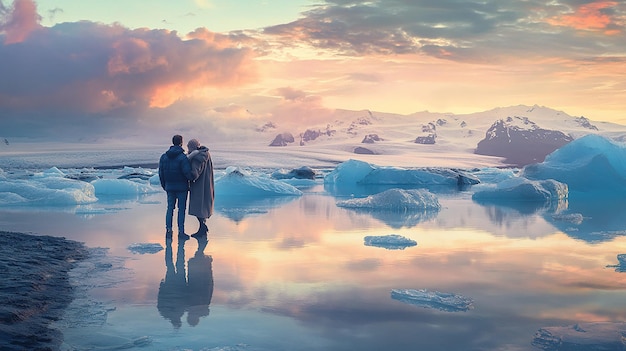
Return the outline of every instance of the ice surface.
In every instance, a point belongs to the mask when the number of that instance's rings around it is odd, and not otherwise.
[[[436,167],[420,168],[405,168],[393,166],[377,166],[371,163],[353,159],[341,163],[329,170],[323,178],[324,185],[349,189],[341,194],[361,197],[392,188],[427,188],[432,191],[431,185],[454,187],[470,183],[474,199],[484,202],[511,202],[529,201],[554,203],[572,197],[572,193],[590,193],[597,190],[606,193],[626,193],[626,165],[620,162],[626,155],[623,144],[595,135],[589,135],[574,141],[549,155],[543,163],[525,167],[520,173],[515,169],[503,169],[490,167],[469,171]],[[86,169],[62,170],[55,166],[40,171],[16,173],[15,169],[0,171],[0,206],[18,205],[27,206],[81,205],[97,202],[99,197],[115,198],[162,192],[157,174],[152,170],[139,167],[124,167],[115,174],[99,169]],[[266,212],[268,206],[241,206],[242,200],[271,198],[278,196],[299,196],[303,193],[299,188],[316,185],[316,176],[323,174],[306,166],[289,170],[280,169],[267,171],[229,167],[225,170],[216,170],[216,201],[228,197],[221,209],[238,217],[242,215]],[[414,202],[403,203],[396,192],[394,196],[383,198],[354,199],[338,202],[343,207],[370,209],[395,209],[420,208]],[[108,162],[116,163],[130,161],[125,153],[119,153],[117,161],[112,154],[107,154]],[[87,208],[83,212],[101,213],[103,209]],[[368,187],[362,191],[354,191],[353,186]]]
[[[128,250],[134,253],[139,254],[153,254],[158,252],[164,249],[162,245],[159,243],[134,243],[128,246]]]
[[[372,246],[384,248],[391,250],[403,250],[408,247],[416,246],[417,242],[411,239],[402,236],[397,234],[389,234],[391,235],[379,236],[366,236],[364,239],[364,244],[367,246]]]
[[[215,180],[215,194],[216,198],[224,196],[226,197],[261,198],[275,196],[301,196],[303,192],[291,185],[275,179],[236,167],[230,167],[226,169],[226,173]]]
[[[48,173],[24,179],[0,178],[0,206],[33,206],[31,205],[42,206],[75,205],[97,202],[94,186],[90,183],[64,178],[57,173]]]
[[[568,185],[571,197],[586,196],[613,196],[622,197],[626,192],[626,145],[601,136],[591,134],[575,140],[548,155],[543,163],[528,165],[522,169],[522,175],[529,179],[553,179]]]
[[[384,210],[395,211],[424,210],[430,210],[437,211],[441,208],[438,199],[435,195],[424,189],[398,189],[394,188],[363,198],[358,198],[338,201],[337,206],[356,209]]]
[[[354,160],[350,160],[340,164],[332,171],[324,177],[325,184],[346,185],[407,185],[422,186],[445,185],[454,186],[474,184],[479,184],[479,179],[469,173],[445,168],[407,168],[388,166],[376,166],[362,161]]]
[[[472,299],[466,297],[461,295],[450,293],[446,293],[435,291],[430,291],[423,289],[416,290],[412,289],[393,289],[391,293],[391,298],[408,304],[426,308],[431,308],[447,312],[457,312],[466,311],[474,308]]]
[[[163,191],[160,185],[156,187],[149,184],[143,184],[132,180],[124,179],[99,179],[91,182],[95,189],[96,196],[126,195],[138,195],[161,192]]]
[[[537,201],[541,202],[560,201],[567,199],[568,195],[568,185],[551,179],[545,180],[530,180],[523,177],[512,177],[495,184],[479,184],[472,188],[475,193],[471,196],[476,200],[484,200],[488,199],[512,201]]]
[[[623,335],[626,335],[626,323],[600,322],[594,323],[580,323],[568,326],[558,326],[541,328],[536,333],[532,342],[533,346],[546,351],[567,350],[622,350],[626,349],[626,343]]]

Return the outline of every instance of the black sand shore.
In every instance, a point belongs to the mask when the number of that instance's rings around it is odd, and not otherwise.
[[[85,246],[81,243],[51,236],[40,236],[0,231],[0,313],[0,349],[8,351],[19,350],[58,350],[62,342],[61,332],[50,327],[50,323],[63,316],[64,310],[73,299],[72,287],[67,274],[77,261],[85,259],[88,254]]]

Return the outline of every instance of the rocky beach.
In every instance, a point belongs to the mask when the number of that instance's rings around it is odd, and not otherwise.
[[[65,309],[73,299],[73,289],[70,283],[68,273],[78,261],[85,259],[88,254],[84,244],[62,238],[0,231],[0,270],[2,277],[0,281],[0,300],[3,301],[0,307],[0,349],[8,351],[16,350],[58,350],[62,342],[62,334],[50,324],[63,316]]]

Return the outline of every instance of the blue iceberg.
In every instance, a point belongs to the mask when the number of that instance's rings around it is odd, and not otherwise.
[[[447,312],[460,312],[469,310],[474,308],[472,299],[466,297],[461,295],[450,293],[446,293],[435,291],[430,291],[423,289],[416,290],[412,289],[393,289],[391,293],[391,298],[405,303],[421,307],[435,309]]]
[[[395,234],[389,234],[391,235],[377,236],[366,236],[364,239],[364,244],[367,246],[372,246],[379,247],[391,250],[403,250],[408,247],[416,246],[417,242],[411,239]]]

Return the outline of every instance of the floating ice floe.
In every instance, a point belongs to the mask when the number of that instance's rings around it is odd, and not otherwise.
[[[24,205],[51,206],[58,206],[77,205],[97,202],[94,186],[90,183],[64,178],[56,173],[52,173],[47,176],[43,174],[29,179],[18,179],[0,178],[0,206]]]
[[[112,195],[140,195],[160,192],[164,191],[159,187],[155,187],[148,184],[144,184],[126,179],[99,179],[90,183],[95,187],[95,192],[97,196]]]
[[[362,161],[354,160],[349,160],[340,164],[332,171],[324,177],[325,184],[344,185],[400,185],[417,186],[450,185],[455,186],[477,184],[480,182],[478,178],[466,172],[445,168],[406,168],[386,166],[376,166]]]
[[[567,184],[573,196],[596,196],[600,195],[607,196],[623,196],[626,192],[626,164],[624,160],[626,156],[626,144],[617,142],[605,137],[594,134],[590,134],[573,141],[554,151],[545,158],[544,162],[525,166],[521,173],[524,177],[535,180],[546,179],[553,179]]]
[[[273,196],[302,196],[302,191],[287,183],[264,176],[254,174],[237,167],[227,167],[225,174],[215,180],[215,194],[216,198],[221,196],[225,197],[254,198],[261,198]]]
[[[134,253],[139,254],[153,254],[158,252],[164,249],[162,245],[158,243],[134,243],[128,246],[128,250]]]
[[[545,180],[530,180],[523,177],[513,177],[494,184],[479,184],[473,188],[474,192],[472,196],[474,200],[532,201],[541,202],[562,201],[568,198],[568,185],[551,179]]]
[[[366,236],[364,239],[364,244],[367,246],[372,246],[379,247],[392,250],[403,250],[408,247],[416,246],[417,242],[411,239],[395,234],[389,234],[391,235],[379,236]]]
[[[430,291],[423,289],[416,290],[412,289],[393,289],[391,292],[391,298],[408,304],[426,308],[431,308],[447,312],[457,312],[466,311],[474,308],[472,299],[458,294],[446,293],[435,291]]]
[[[431,210],[438,211],[441,207],[436,196],[427,190],[421,189],[394,189],[396,188],[362,198],[343,200],[337,202],[337,206],[355,209],[383,210],[396,211],[421,210]]]
[[[626,349],[626,343],[623,336],[626,335],[626,323],[600,322],[594,323],[580,323],[568,326],[558,326],[541,328],[536,333],[532,342],[533,346],[546,351],[569,350],[622,350]]]

